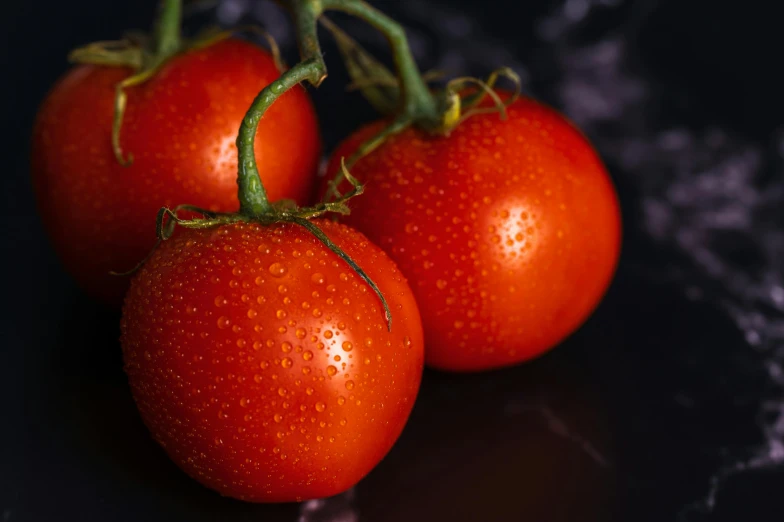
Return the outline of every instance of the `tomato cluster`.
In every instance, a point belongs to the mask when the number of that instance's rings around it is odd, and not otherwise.
[[[408,124],[367,147],[390,123],[386,119],[361,128],[334,151],[323,180],[317,178],[321,139],[313,107],[299,80],[320,81],[311,59],[282,74],[270,52],[232,37],[178,52],[157,63],[146,81],[128,87],[121,127],[122,147],[134,160],[123,166],[112,147],[118,112],[118,84],[133,74],[130,69],[97,64],[75,66],[56,85],[41,106],[33,136],[32,176],[44,224],[63,264],[87,292],[112,304],[124,297],[121,344],[132,393],[145,424],[174,462],[193,478],[224,495],[257,502],[284,502],[329,496],[352,487],[385,456],[403,430],[415,401],[425,364],[436,369],[464,372],[494,369],[532,359],[556,345],[584,322],[609,286],[619,255],[621,229],[617,198],[606,169],[586,138],[559,113],[532,100],[503,93],[509,102],[498,110],[481,110],[445,133]],[[158,209],[188,202],[187,218],[165,209],[159,213],[157,233],[150,221]],[[109,273],[130,268],[145,259],[131,280]],[[338,221],[311,217],[351,209]],[[365,192],[329,202],[331,192]],[[325,201],[302,210],[314,192]],[[274,101],[267,112],[245,111]],[[300,206],[270,203],[288,198]],[[249,128],[255,140],[242,142]]]

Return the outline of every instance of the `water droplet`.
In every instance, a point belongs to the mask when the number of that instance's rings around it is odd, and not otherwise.
[[[350,342],[346,341],[342,343],[342,347],[344,351],[348,352],[352,351],[353,347],[353,344]]]
[[[250,319],[251,319],[255,318],[258,314],[256,310],[251,308],[252,309],[248,309],[247,313],[247,317]]]
[[[411,337],[405,336],[403,340],[403,346],[406,348],[411,348],[411,347],[413,344],[411,339],[409,338]]]
[[[459,320],[457,320],[454,322],[454,326],[456,329],[460,329],[463,328],[464,324],[464,322]]]
[[[250,401],[248,398],[242,398],[241,397],[240,404],[242,407],[246,407],[249,405]]]
[[[311,277],[311,281],[315,284],[324,284],[325,280],[325,278],[323,274],[319,273],[314,273]]]
[[[404,229],[406,233],[410,234],[415,232],[418,228],[416,224],[412,222],[410,222],[405,225]]]
[[[244,339],[240,338],[236,341],[237,346],[241,349],[245,347],[246,346],[246,342]]]
[[[314,393],[314,389],[312,387],[308,387],[307,389],[306,387],[306,394],[310,396],[311,395]]]
[[[255,374],[254,376],[254,380],[256,383],[260,383],[262,380],[263,379],[261,375],[259,374]]]
[[[316,411],[321,412],[325,411],[326,407],[324,403],[322,402],[317,402],[315,406]]]
[[[312,316],[318,318],[322,316],[322,311],[318,308],[314,308],[312,311]]]
[[[329,376],[333,376],[337,373],[337,369],[335,366],[331,365],[330,364],[327,368],[327,373]]]
[[[447,285],[447,281],[440,279],[436,281],[436,285],[439,289],[443,290]]]
[[[282,309],[278,309],[276,313],[276,317],[279,319],[284,319],[287,315],[286,311]]]
[[[353,390],[355,384],[353,380],[348,380],[347,382],[346,380],[345,387],[349,390]]]
[[[220,307],[224,306],[228,304],[228,300],[223,296],[219,296],[215,298],[214,303],[216,307]]]
[[[347,424],[347,419],[345,418],[343,419],[341,419],[340,424],[342,426],[346,426]]]
[[[189,305],[186,306],[186,314],[191,315],[195,314],[197,312],[197,308],[196,307],[189,304]]]
[[[281,350],[285,353],[290,353],[292,350],[292,346],[290,342],[284,341],[281,345]]]
[[[229,318],[225,316],[221,316],[217,321],[217,325],[220,329],[224,329],[230,326],[231,322]]]
[[[340,396],[337,401],[340,406],[344,405],[346,401],[345,397],[341,396]]]
[[[311,372],[311,368],[309,367],[303,367],[302,370],[303,375],[309,375]]]
[[[282,421],[282,417],[279,413],[275,413],[273,417],[274,421],[277,423],[283,422]]]
[[[270,273],[273,277],[281,277],[286,274],[287,268],[282,264],[277,262],[270,265],[268,269]]]
[[[333,332],[330,330],[326,330],[324,333],[324,337],[327,339],[331,339],[333,336]]]
[[[267,369],[269,366],[269,361],[263,360],[265,361],[261,361],[260,366],[261,369]]]
[[[306,335],[306,330],[303,328],[297,328],[295,332],[296,337],[299,339],[304,339]]]
[[[285,388],[281,387],[278,390],[278,392],[279,396],[283,397],[286,395],[287,391]]]
[[[310,361],[313,357],[313,352],[309,350],[303,352],[302,356],[305,361]]]
[[[290,368],[292,366],[293,362],[291,358],[285,357],[281,362],[281,366],[286,369]]]

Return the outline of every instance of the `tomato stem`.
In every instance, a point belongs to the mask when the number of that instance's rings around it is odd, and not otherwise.
[[[383,34],[391,47],[401,87],[401,96],[399,114],[426,126],[435,126],[440,122],[439,105],[435,97],[428,87],[417,66],[406,37],[405,32],[401,25],[380,11],[361,0],[323,0],[322,4],[325,10],[338,10],[362,19]]]
[[[155,56],[156,60],[161,61],[177,53],[180,49],[182,44],[181,37],[182,11],[182,0],[162,0],[160,7],[160,11],[155,30]]]
[[[241,124],[236,144],[238,149],[238,198],[240,202],[240,213],[250,217],[255,217],[270,213],[273,209],[259,175],[254,146],[256,133],[261,119],[268,108],[285,92],[303,81],[307,81],[317,87],[327,75],[326,65],[323,60],[317,34],[317,20],[322,11],[319,2],[306,0],[299,4],[307,7],[293,11],[299,37],[300,52],[302,61],[283,73],[278,79],[263,89],[253,101]]]
[[[361,0],[286,0],[285,3],[290,10],[294,19],[299,42],[301,62],[283,73],[280,78],[263,89],[252,103],[241,124],[237,140],[238,156],[238,194],[241,214],[252,217],[270,213],[273,209],[260,177],[254,149],[255,137],[261,119],[266,111],[283,93],[305,80],[317,87],[327,75],[327,69],[323,59],[318,38],[317,23],[320,16],[327,10],[338,10],[362,19],[384,34],[391,46],[401,85],[400,110],[396,124],[383,134],[383,138],[406,127],[411,121],[434,127],[441,124],[440,104],[428,88],[413,58],[404,30],[398,23]]]

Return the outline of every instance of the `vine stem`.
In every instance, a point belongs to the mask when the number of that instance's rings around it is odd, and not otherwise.
[[[240,202],[240,213],[247,216],[258,216],[272,212],[273,209],[259,175],[254,146],[256,133],[261,119],[268,108],[285,92],[303,81],[307,81],[317,87],[327,75],[326,65],[323,59],[317,35],[317,21],[323,10],[322,4],[317,0],[299,0],[293,12],[299,38],[300,53],[302,61],[282,74],[278,79],[263,89],[255,98],[242,121],[236,142],[238,150],[238,198]]]
[[[163,0],[161,4],[161,9],[157,24],[155,31],[155,54],[157,59],[162,61],[178,52],[182,44],[181,33],[182,11],[182,0]]]
[[[437,125],[440,120],[438,103],[428,87],[417,66],[411,51],[403,28],[397,22],[365,2],[361,0],[323,0],[322,4],[325,9],[338,10],[359,18],[365,21],[384,35],[388,41],[391,48],[401,87],[401,104],[400,115],[422,123],[430,123]]]
[[[238,195],[240,203],[240,213],[247,216],[259,216],[272,211],[273,207],[261,182],[254,150],[255,135],[261,119],[266,111],[283,93],[305,80],[317,87],[326,77],[327,71],[320,47],[317,30],[318,19],[326,10],[337,10],[362,19],[384,34],[390,45],[401,85],[401,106],[397,124],[392,132],[406,127],[409,122],[435,127],[441,124],[441,116],[437,99],[430,91],[415,62],[402,27],[395,21],[361,0],[279,0],[291,11],[296,27],[300,50],[301,62],[283,73],[279,79],[263,89],[252,103],[241,124],[237,140],[239,173],[238,178]]]

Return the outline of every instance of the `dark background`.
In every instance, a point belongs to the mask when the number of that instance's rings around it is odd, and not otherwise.
[[[624,214],[624,249],[618,274],[604,302],[584,327],[549,355],[521,367],[474,376],[455,376],[428,371],[411,422],[389,457],[354,490],[331,500],[294,505],[258,506],[221,498],[183,475],[148,436],[135,411],[121,367],[116,314],[86,299],[62,270],[44,236],[34,210],[28,175],[28,141],[35,109],[55,79],[67,69],[66,51],[89,41],[117,38],[127,28],[148,28],[155,1],[5,2],[0,9],[2,81],[3,218],[2,409],[4,422],[0,442],[0,521],[220,520],[329,522],[368,521],[784,521],[784,298],[784,76],[780,72],[784,36],[772,3],[695,0],[379,1],[373,3],[405,23],[423,70],[434,67],[478,75],[507,63],[523,75],[526,92],[557,107],[584,129],[608,164],[619,191]],[[373,113],[357,96],[344,94],[345,77],[333,47],[325,45],[331,77],[314,93],[328,150]],[[291,37],[276,8],[262,1],[225,0],[217,11],[208,4],[196,4],[188,23],[265,21],[293,62]],[[385,47],[362,25],[346,26],[379,54]]]

